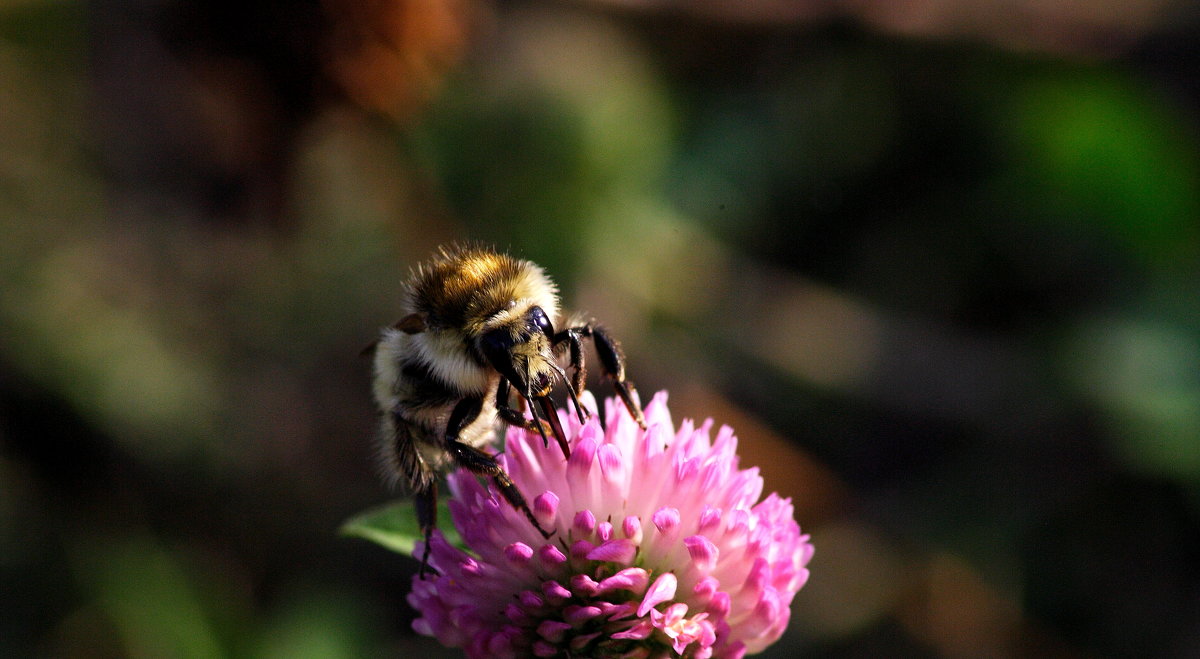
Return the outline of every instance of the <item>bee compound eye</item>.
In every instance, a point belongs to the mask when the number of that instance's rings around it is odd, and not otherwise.
[[[515,385],[523,387],[524,381],[519,376],[514,367],[511,352],[516,340],[507,329],[501,328],[486,332],[479,340],[479,348],[486,360],[502,375]]]
[[[528,313],[530,328],[540,331],[549,337],[554,335],[553,325],[550,320],[543,310],[538,306],[533,306]]]
[[[489,331],[483,334],[479,341],[480,349],[489,360],[494,362],[498,358],[506,356],[514,344],[514,338],[508,330],[502,328]]]

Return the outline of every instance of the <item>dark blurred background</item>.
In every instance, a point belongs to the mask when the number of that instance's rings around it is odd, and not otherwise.
[[[1200,10],[1169,0],[616,0],[512,2],[453,0],[58,0],[10,0],[0,3],[0,649],[2,657],[348,657],[457,656],[412,633],[406,595],[416,562],[336,532],[346,517],[391,498],[372,468],[369,366],[356,353],[399,314],[399,282],[441,242],[483,240],[547,266],[572,307],[590,310],[622,338],[642,394],[668,387],[676,417],[712,417],[739,430],[745,465],[762,464],[768,487],[791,497],[817,548],[810,584],[795,599],[792,628],[764,657],[1200,657]]]

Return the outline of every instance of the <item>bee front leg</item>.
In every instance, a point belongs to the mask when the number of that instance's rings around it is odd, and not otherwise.
[[[585,387],[586,367],[582,343],[584,332],[591,332],[590,326],[582,328],[569,328],[555,335],[552,339],[552,344],[556,350],[563,342],[568,342],[569,350],[569,361],[568,366],[573,369],[572,379],[569,385],[569,395],[575,406],[581,423],[586,423],[589,414],[579,402],[578,394],[583,392]]]
[[[569,346],[569,367],[573,369],[572,386],[577,392],[581,392],[585,389],[586,366],[582,343],[584,337],[590,337],[592,333],[592,326],[583,326],[563,330],[555,335],[551,342],[556,349],[565,341]]]
[[[570,451],[566,436],[562,428],[557,415],[549,398],[543,396],[535,399],[542,405],[546,419],[539,418],[532,400],[527,399],[530,404],[530,410],[533,415],[532,419],[525,418],[522,412],[510,406],[511,386],[507,379],[502,377],[497,391],[496,400],[497,415],[507,424],[524,428],[529,431],[538,431],[542,438],[544,446],[548,446],[549,438],[553,434],[563,451],[565,457],[570,457]]]
[[[583,380],[586,369],[584,354],[580,345],[583,337],[592,338],[604,377],[612,381],[614,388],[633,418],[642,429],[646,428],[645,418],[640,407],[634,398],[636,391],[632,383],[627,380],[625,374],[625,359],[618,342],[610,337],[604,329],[591,323],[583,326],[564,330],[555,335],[553,342],[557,345],[564,341],[569,342],[570,348],[571,367],[575,369],[576,389],[583,391]]]
[[[464,399],[457,404],[451,413],[447,426],[445,445],[447,451],[458,465],[478,475],[491,477],[502,495],[512,506],[523,513],[544,538],[549,538],[551,533],[542,528],[518,488],[494,457],[458,440],[459,433],[480,415],[483,405],[483,397],[472,397]]]
[[[496,407],[498,416],[506,423],[510,425],[520,427],[532,432],[537,430],[545,439],[554,430],[544,420],[526,418],[521,411],[512,407],[510,403],[511,393],[511,386],[507,379],[501,377],[496,397]]]

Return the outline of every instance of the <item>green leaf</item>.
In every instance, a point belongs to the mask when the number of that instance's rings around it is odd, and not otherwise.
[[[410,556],[414,555],[415,542],[423,538],[417,521],[414,503],[410,500],[399,500],[358,514],[345,522],[339,531],[343,535],[367,539],[394,551]],[[467,549],[453,525],[447,524],[439,528],[449,543],[461,549]],[[444,499],[438,502],[438,518],[442,520],[450,520],[448,506]]]

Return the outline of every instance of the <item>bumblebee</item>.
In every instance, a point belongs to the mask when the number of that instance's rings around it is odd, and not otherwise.
[[[552,435],[567,458],[571,452],[550,395],[556,383],[562,383],[581,421],[588,415],[577,399],[585,384],[584,340],[592,341],[602,370],[637,423],[646,426],[631,383],[625,379],[624,358],[618,343],[593,322],[573,323],[561,317],[556,287],[539,265],[479,246],[443,246],[432,260],[419,266],[405,284],[407,316],[384,330],[374,346],[374,397],[380,412],[379,443],[387,478],[403,483],[414,496],[417,519],[426,541],[420,572],[424,576],[430,552],[429,540],[436,523],[437,478],[456,466],[492,479],[502,496],[525,516],[545,538],[551,534],[539,524],[521,492],[491,454],[484,449],[494,440],[496,420],[539,432],[547,446]],[[511,405],[514,392],[532,418]]]

